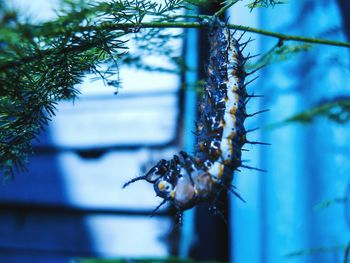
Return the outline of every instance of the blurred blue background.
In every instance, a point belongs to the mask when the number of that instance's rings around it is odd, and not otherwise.
[[[76,257],[128,258],[177,256],[205,260],[220,260],[243,263],[250,262],[343,262],[346,248],[350,240],[350,161],[350,125],[336,123],[320,117],[310,124],[292,123],[276,128],[270,126],[311,107],[323,100],[349,96],[350,70],[349,49],[315,45],[308,51],[292,56],[288,60],[271,64],[259,72],[260,78],[248,87],[249,93],[264,94],[264,98],[254,99],[248,106],[248,112],[269,108],[269,112],[247,120],[247,128],[262,127],[259,131],[250,134],[248,139],[269,142],[271,146],[247,146],[243,158],[250,161],[249,165],[267,169],[267,174],[245,169],[236,174],[234,184],[247,203],[229,195],[229,203],[224,206],[228,214],[227,223],[218,215],[214,221],[206,215],[212,213],[207,207],[185,212],[184,225],[180,230],[174,226],[173,211],[168,207],[163,208],[158,216],[148,216],[160,201],[149,184],[136,183],[122,190],[123,183],[140,174],[160,158],[169,158],[180,149],[191,151],[194,143],[193,130],[197,102],[196,89],[183,89],[184,84],[190,87],[203,77],[207,47],[205,43],[205,32],[177,30],[184,35],[184,39],[173,42],[184,55],[189,67],[198,70],[184,73],[180,76],[168,73],[146,72],[121,66],[122,89],[114,96],[115,88],[105,87],[101,81],[92,81],[89,75],[79,89],[82,93],[75,102],[59,103],[57,115],[35,146],[28,173],[17,174],[14,181],[9,181],[0,189],[0,262],[69,262]],[[259,8],[251,12],[245,5],[246,1],[240,2],[226,14],[230,22],[284,33],[349,41],[350,8],[347,1],[334,1],[295,1],[269,8]],[[15,0],[14,5],[23,8],[35,20],[50,19],[56,15],[51,9],[58,5],[56,1],[31,0]],[[278,43],[276,39],[247,33],[244,38],[254,37],[255,41],[248,46],[246,52],[264,54]],[[165,58],[150,56],[148,60],[162,64],[167,63]]]

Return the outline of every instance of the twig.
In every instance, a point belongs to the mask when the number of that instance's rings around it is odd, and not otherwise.
[[[106,22],[99,26],[90,26],[80,27],[76,30],[83,32],[86,30],[121,30],[119,29],[126,30],[137,27],[138,28],[202,28],[208,26],[204,24],[199,22],[146,22],[138,24],[133,23],[113,24],[115,23]],[[334,46],[345,47],[350,48],[350,42],[337,41],[326,39],[314,38],[299,36],[287,35],[279,33],[251,27],[240,25],[232,24],[228,24],[229,28],[241,31],[245,31],[259,34],[277,38],[284,41],[295,41],[318,44]],[[10,61],[0,64],[0,70],[5,70],[14,66],[15,66],[38,59],[36,55],[34,56],[22,57],[21,59],[14,61]],[[55,51],[46,50],[40,55],[45,56],[51,54]],[[58,33],[64,33],[62,32],[55,32]]]
[[[74,29],[78,32],[83,32],[87,30],[126,30],[138,28],[202,28],[207,26],[207,24],[200,22],[171,21],[170,22],[158,21],[153,22],[133,23],[124,23],[120,24],[111,22],[105,22],[98,26],[81,26]],[[292,35],[288,35],[280,33],[252,27],[242,25],[232,24],[227,25],[230,29],[234,29],[240,31],[244,31],[277,38],[281,41],[296,41],[317,44],[329,45],[333,46],[346,47],[350,48],[350,42],[337,41],[333,40],[310,37],[298,36]],[[41,26],[37,27],[33,26],[33,31],[38,33],[34,35],[39,35],[43,36],[61,34],[69,32],[69,31],[65,29],[47,33],[41,33]],[[212,16],[202,15],[182,15],[176,16],[168,16],[169,19],[179,18],[184,17],[202,20],[210,18]],[[219,15],[226,10],[231,6],[239,0],[232,2],[221,9],[213,16]]]
[[[231,29],[250,32],[268,36],[277,38],[281,40],[288,41],[297,41],[317,44],[321,44],[335,46],[346,47],[350,47],[350,42],[335,41],[333,40],[316,38],[299,36],[289,35],[261,29],[241,25],[233,24],[226,25]],[[146,22],[139,25],[140,28],[201,28],[206,26],[205,24],[198,22]],[[129,23],[119,24],[105,23],[98,28],[101,29],[108,29],[112,30],[134,28],[136,24]],[[93,29],[93,27],[81,27],[80,30],[89,30]]]
[[[231,2],[223,7],[218,11],[214,14],[214,17],[218,17],[222,15],[227,10],[232,6],[238,2],[240,0],[235,0]]]

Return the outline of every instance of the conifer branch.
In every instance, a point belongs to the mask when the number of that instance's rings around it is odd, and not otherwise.
[[[334,46],[345,47],[350,47],[350,42],[337,41],[333,40],[301,36],[289,35],[284,34],[266,30],[255,28],[242,25],[232,24],[227,25],[230,29],[234,29],[240,31],[244,31],[258,34],[272,37],[277,38],[283,41],[296,41],[308,43],[328,45]],[[206,25],[200,22],[150,22],[146,23],[141,23],[138,28],[202,28],[206,26]],[[107,29],[127,29],[132,28],[133,24],[124,23],[126,24],[121,24],[111,25],[105,24],[100,27]]]
[[[202,23],[198,22],[145,22],[137,25],[133,23],[121,23],[123,24],[104,23],[99,26],[89,26],[77,27],[78,31],[82,32],[86,31],[103,30],[120,30],[133,32],[134,29],[140,30],[143,28],[201,28],[207,26]],[[350,48],[350,42],[345,42],[326,39],[317,38],[313,38],[301,36],[288,35],[256,28],[241,25],[233,24],[228,24],[228,28],[240,31],[245,31],[259,34],[277,38],[282,41],[295,41],[309,43],[326,45],[343,47]],[[21,58],[15,61],[11,61],[5,62],[0,64],[0,71],[11,67],[20,65],[24,63],[30,62],[38,58],[38,55],[34,55]],[[46,50],[39,54],[43,56],[49,55],[57,51],[53,50]],[[90,48],[87,46],[83,46],[79,47],[73,48],[83,50]],[[69,47],[68,49],[62,51],[62,52],[69,51]],[[201,19],[204,17],[199,17],[197,18]],[[118,38],[118,34],[114,36]]]
[[[207,26],[205,23],[199,22],[195,22],[173,21],[169,22],[157,21],[154,22],[144,22],[136,25],[132,23],[112,24],[114,23],[104,23],[97,27],[91,26],[84,27],[79,27],[80,32],[81,31],[98,29],[111,30],[115,30],[119,29],[126,30],[131,30],[136,28],[139,30],[143,28],[203,28]],[[338,41],[334,40],[311,37],[298,36],[285,34],[247,26],[235,24],[228,24],[227,26],[231,29],[249,32],[267,36],[277,38],[282,41],[295,41],[309,43],[327,45],[343,47],[350,47],[350,42]],[[192,15],[191,18],[197,18],[202,21],[203,17],[201,16]],[[206,18],[211,16],[203,16]]]

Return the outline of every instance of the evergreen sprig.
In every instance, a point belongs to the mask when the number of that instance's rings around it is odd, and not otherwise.
[[[268,125],[264,128],[277,128],[285,125],[291,123],[296,122],[305,124],[306,123],[310,123],[318,117],[324,117],[332,121],[340,124],[344,124],[350,122],[350,98],[346,96],[341,96],[343,97],[338,97],[321,101],[311,108],[296,114],[282,121]]]
[[[33,25],[28,22],[21,22],[17,13],[4,9],[0,23],[1,32],[0,43],[0,168],[6,178],[14,175],[14,168],[24,169],[29,155],[32,151],[31,141],[37,139],[39,134],[55,114],[55,107],[58,101],[65,99],[74,99],[78,93],[75,85],[82,82],[85,73],[93,73],[104,79],[107,84],[118,85],[118,80],[111,77],[117,76],[118,62],[125,53],[126,48],[127,35],[138,30],[138,25],[145,20],[152,20],[171,13],[182,7],[182,0],[169,0],[163,4],[157,4],[152,1],[124,0],[113,0],[107,3],[92,4],[82,1],[77,5],[76,1],[64,0],[56,20],[39,24]],[[104,29],[101,25],[107,23],[130,23],[133,27],[111,30]]]
[[[313,47],[311,44],[303,43],[300,44],[286,43],[280,41],[268,51],[264,54],[260,56],[259,60],[254,63],[251,64],[247,63],[247,68],[252,69],[252,70],[263,66],[268,65],[275,63],[286,61],[303,52],[307,52],[308,51]]]
[[[251,10],[255,8],[261,7],[265,7],[266,8],[270,6],[274,6],[278,4],[284,4],[285,2],[285,0],[280,1],[272,0],[254,0],[254,1],[250,3],[247,5]]]

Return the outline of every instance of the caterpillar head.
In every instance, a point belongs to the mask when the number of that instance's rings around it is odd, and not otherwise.
[[[168,201],[172,203],[177,209],[177,210],[182,211],[193,207],[197,203],[201,201],[206,200],[211,190],[213,182],[209,173],[206,171],[199,168],[192,168],[195,166],[186,166],[184,162],[180,162],[175,170],[169,169],[169,174],[165,176],[158,179],[154,184],[154,189],[157,195],[164,199],[164,201]]]
[[[188,209],[194,206],[198,201],[202,200],[207,193],[210,186],[208,183],[210,180],[207,172],[197,167],[192,157],[188,155],[184,152],[180,152],[179,156],[174,155],[174,157],[170,160],[161,160],[143,176],[137,177],[131,180],[124,185],[124,187],[139,180],[145,180],[148,182],[153,184],[154,190],[157,196],[163,198],[161,205],[165,204],[166,202],[170,202],[180,211]]]
[[[174,186],[168,181],[165,178],[161,178],[155,182],[154,185],[154,190],[158,196],[164,199],[169,200],[174,200],[175,195]]]
[[[172,159],[169,161],[167,161],[167,168],[166,172],[153,183],[154,187],[154,190],[157,195],[158,196],[168,201],[174,201],[176,192],[175,191],[177,187],[177,183],[178,179],[182,177],[182,172],[184,169],[183,167],[185,163],[183,156],[179,157],[175,154]]]
[[[171,178],[170,176],[166,176],[158,179],[154,184],[154,190],[158,196],[162,198],[167,201],[171,202],[178,210],[183,210],[187,209],[191,207],[195,204],[196,194],[195,187],[187,170],[183,167],[181,167],[177,174],[175,178]]]

